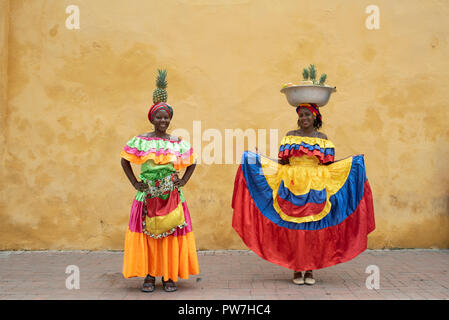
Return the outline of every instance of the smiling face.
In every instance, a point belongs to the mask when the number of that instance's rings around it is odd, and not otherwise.
[[[159,110],[155,115],[152,121],[152,123],[154,126],[156,131],[159,131],[164,132],[167,130],[171,120],[169,115],[167,111],[163,110]]]
[[[300,108],[298,114],[299,118],[298,119],[298,124],[301,128],[302,129],[309,129],[310,127],[314,127],[315,117],[311,111],[306,108],[302,107],[304,108]]]

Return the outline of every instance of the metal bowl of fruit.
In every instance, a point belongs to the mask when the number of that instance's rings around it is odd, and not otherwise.
[[[315,65],[311,64],[308,68],[304,68],[302,75],[304,75],[300,85],[294,85],[291,83],[284,85],[280,92],[285,94],[290,105],[296,107],[303,103],[313,103],[320,107],[324,106],[328,103],[331,93],[336,91],[336,87],[328,86],[324,84],[327,78],[327,74],[322,74],[318,80],[316,79],[317,71]]]
[[[296,107],[303,103],[313,103],[320,107],[321,107],[327,104],[330,98],[331,93],[336,91],[336,87],[332,87],[324,85],[306,84],[302,84],[300,85],[293,85],[287,86],[281,89],[281,92],[285,94],[288,102],[291,106]]]

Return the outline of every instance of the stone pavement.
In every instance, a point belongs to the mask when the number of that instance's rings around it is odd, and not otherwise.
[[[129,299],[136,300],[159,299],[179,299],[188,300],[207,299],[217,300],[240,299],[325,300],[361,299],[366,300],[379,299],[432,300],[449,299],[449,250],[440,250],[409,249],[405,250],[368,250],[349,262],[315,271],[316,284],[312,286],[304,285],[299,286],[291,283],[292,271],[265,261],[250,251],[198,251],[200,270],[200,274],[178,282],[178,292],[166,293],[162,289],[159,277],[156,283],[156,290],[152,293],[141,293],[140,288],[143,278],[124,279],[121,273],[123,253],[119,251],[0,251],[0,300],[22,299],[33,300],[44,300],[67,299],[73,300],[90,299]],[[79,267],[80,289],[66,289],[66,279],[74,276],[73,271],[66,274],[66,269],[70,264]],[[370,265],[377,266],[379,271],[379,289],[367,289],[367,277],[374,276],[373,271],[365,272]]]

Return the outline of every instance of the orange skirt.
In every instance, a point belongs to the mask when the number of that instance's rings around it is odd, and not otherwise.
[[[159,239],[152,238],[141,232],[133,232],[128,228],[126,232],[124,256],[123,269],[123,274],[125,278],[138,277],[146,277],[148,274],[154,277],[164,277],[164,281],[170,279],[174,281],[178,281],[178,277],[186,279],[191,275],[199,274],[199,268],[194,233],[191,231],[183,235],[172,235]]]

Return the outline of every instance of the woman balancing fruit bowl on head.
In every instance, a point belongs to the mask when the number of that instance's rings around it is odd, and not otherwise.
[[[135,198],[132,205],[128,228],[126,232],[123,271],[124,277],[145,277],[141,290],[145,292],[152,292],[155,288],[155,277],[161,276],[164,290],[168,292],[176,291],[178,276],[185,279],[190,275],[199,273],[195,241],[189,213],[182,188],[187,183],[195,168],[195,155],[188,142],[181,140],[177,137],[171,136],[166,132],[173,116],[173,108],[167,104],[166,81],[166,70],[158,70],[157,87],[153,95],[153,103],[148,114],[148,119],[154,127],[154,131],[136,136],[129,140],[121,153],[121,164],[129,180],[137,191]],[[141,165],[140,182],[136,179],[129,162]],[[177,170],[187,168],[181,180],[177,174]]]
[[[311,66],[304,76],[305,80],[300,86],[286,85],[282,90],[291,105],[296,107],[299,128],[288,132],[281,142],[278,161],[274,161],[259,154],[247,151],[243,154],[241,164],[236,174],[232,205],[234,210],[233,227],[248,247],[261,257],[271,262],[293,270],[293,283],[298,284],[315,284],[312,270],[327,267],[350,260],[362,252],[367,248],[367,236],[375,227],[372,193],[366,175],[363,155],[353,156],[334,162],[334,145],[325,134],[318,131],[322,124],[322,117],[318,108],[325,105],[335,88],[324,85],[325,76],[321,78],[321,83],[315,83],[315,68]],[[307,84],[307,77],[311,77],[311,82]]]

